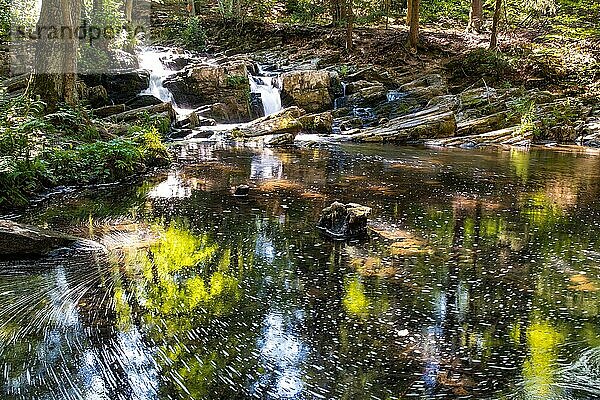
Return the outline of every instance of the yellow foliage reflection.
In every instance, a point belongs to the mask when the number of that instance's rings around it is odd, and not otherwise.
[[[365,317],[368,315],[369,311],[370,302],[364,292],[365,290],[364,286],[357,276],[345,284],[345,294],[343,299],[343,303],[348,313],[354,316]]]
[[[552,390],[551,386],[554,382],[555,372],[557,368],[558,346],[565,341],[565,335],[559,331],[547,321],[538,320],[531,323],[527,329],[527,341],[530,355],[525,361],[523,367],[523,377],[525,385],[525,390],[529,399],[547,399],[552,397]]]

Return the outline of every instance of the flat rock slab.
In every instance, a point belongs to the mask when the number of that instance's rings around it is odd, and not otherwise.
[[[70,246],[79,241],[80,239],[76,237],[35,227],[30,225],[22,224],[7,220],[0,220],[0,257],[33,256],[39,256],[47,254],[53,250],[63,247]]]

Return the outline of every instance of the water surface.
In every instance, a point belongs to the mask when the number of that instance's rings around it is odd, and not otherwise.
[[[592,399],[600,397],[600,251],[600,158],[586,154],[509,150],[469,151],[350,145],[328,149],[249,150],[204,143],[194,143],[178,148],[179,162],[172,170],[141,182],[57,196],[22,215],[20,219],[99,240],[110,249],[108,257],[84,250],[63,252],[45,260],[0,263],[0,366],[2,399],[220,399],[233,398],[344,399],[472,398],[483,399]],[[357,202],[373,208],[371,238],[358,242],[331,242],[313,228],[321,209],[335,200]],[[248,199],[233,198],[231,188],[243,183],[252,186]]]

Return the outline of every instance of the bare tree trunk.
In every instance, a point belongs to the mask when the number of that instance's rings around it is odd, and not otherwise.
[[[343,13],[344,15],[342,0],[332,0],[331,2],[331,6],[332,22],[334,26],[339,26],[343,20]]]
[[[412,17],[412,0],[407,0],[407,6],[406,25],[409,26],[410,26],[411,21]]]
[[[127,22],[131,23],[132,22],[133,14],[133,6],[134,0],[125,0],[125,17],[127,21]]]
[[[500,17],[501,16],[502,0],[496,0],[494,13],[493,18],[493,22],[490,43],[490,49],[495,50],[498,46],[498,29]]]
[[[81,0],[43,0],[39,19],[37,25],[41,33],[36,43],[33,83],[31,87],[33,94],[39,95],[42,100],[46,102],[48,111],[54,111],[60,103],[64,102],[74,105],[77,101],[76,79],[78,40],[76,29],[79,25],[81,14]]]
[[[390,2],[392,0],[384,0],[384,10],[386,22],[386,31],[389,27],[389,20]]]
[[[188,0],[188,2],[187,9],[190,17],[195,17],[196,15],[195,1],[193,0]]]
[[[467,28],[467,32],[475,31],[476,32],[480,32],[482,26],[483,18],[483,11],[482,0],[471,0],[471,8],[469,18],[469,23]]]
[[[346,20],[347,18],[346,25],[347,30],[346,33],[346,47],[347,51],[352,51],[353,47],[353,29],[354,21],[353,4],[353,0],[347,0],[346,15]]]
[[[411,49],[416,49],[418,45],[419,25],[419,14],[420,0],[411,0],[410,15],[411,15],[409,36],[408,45]]]
[[[93,0],[93,4],[92,15],[94,16],[98,15],[98,13],[102,12],[104,8],[104,4],[103,0]]]

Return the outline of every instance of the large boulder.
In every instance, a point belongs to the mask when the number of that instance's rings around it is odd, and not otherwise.
[[[371,208],[353,203],[343,204],[338,202],[334,202],[328,207],[322,210],[319,220],[316,227],[329,236],[335,239],[347,239],[360,237],[366,235],[367,231],[367,218],[371,212]]]
[[[355,82],[362,81],[379,82],[385,85],[387,89],[392,89],[397,88],[398,84],[399,84],[392,74],[388,71],[384,69],[373,66],[368,66],[354,73],[347,76],[344,80],[347,82]]]
[[[126,103],[126,106],[131,109],[133,109],[157,105],[163,103],[163,101],[151,94],[140,93]]]
[[[503,110],[503,112],[496,113],[479,118],[462,121],[457,124],[457,131],[456,135],[459,136],[473,135],[485,133],[502,129],[516,125],[520,122],[520,117],[516,114],[512,114]]]
[[[135,98],[138,94],[149,87],[150,75],[148,71],[142,70],[136,70],[113,74],[79,75],[80,79],[89,87],[102,86],[106,89],[109,99],[115,104],[125,103],[131,99]]]
[[[192,111],[183,118],[179,120],[174,123],[174,127],[178,129],[193,129],[198,127],[211,126],[216,126],[217,124],[214,119],[207,118],[199,116],[193,111]]]
[[[56,249],[72,245],[79,240],[78,238],[60,233],[38,228],[34,226],[22,224],[7,220],[0,220],[0,257],[37,256],[44,255]]]
[[[89,87],[82,82],[79,82],[79,99],[84,102],[88,104],[92,108],[97,108],[105,106],[110,104],[110,102],[107,90],[101,85]]]
[[[270,135],[290,134],[292,137],[302,130],[302,124],[299,119],[304,114],[304,110],[297,107],[289,107],[271,115],[257,119],[239,128],[234,129],[231,133],[233,137],[237,139],[242,138],[249,138]]]
[[[573,143],[578,136],[578,130],[581,131],[585,125],[586,120],[592,113],[592,107],[586,105],[580,100],[576,98],[563,98],[550,103],[536,105],[533,113],[532,118],[537,129],[536,139],[556,141],[562,143]]]
[[[346,95],[351,95],[360,92],[361,90],[375,86],[383,86],[381,83],[377,82],[371,82],[364,80],[360,80],[355,82],[351,82],[346,85],[346,89],[345,91]]]
[[[355,106],[359,105],[363,107],[372,106],[382,102],[386,101],[387,97],[387,90],[382,83],[375,83],[368,86],[359,87],[354,89],[352,94],[348,95],[346,99],[346,105],[351,105]]]
[[[26,89],[29,83],[30,79],[30,74],[20,74],[22,75],[17,75],[1,81],[0,84],[0,91],[7,93],[11,93],[19,91]]]
[[[584,145],[596,147],[600,147],[600,110],[596,110],[587,118],[581,126],[581,136],[578,141]]]
[[[109,64],[107,70],[112,74],[118,74],[129,71],[133,71],[139,69],[139,61],[137,55],[123,50],[117,49],[112,49],[108,51]]]
[[[107,117],[116,122],[126,122],[137,121],[146,119],[148,115],[159,116],[167,118],[171,121],[175,120],[176,114],[171,103],[164,102],[157,105],[148,106],[126,111],[117,114],[113,114]]]
[[[233,62],[222,65],[199,65],[188,68],[166,79],[162,84],[172,92],[176,103],[181,107],[190,108],[218,103],[223,106],[222,115],[223,119],[217,118],[213,115],[206,115],[206,117],[213,118],[220,122],[243,122],[251,119],[250,96],[250,87],[247,66],[242,62]]]
[[[198,56],[191,53],[171,53],[161,59],[161,62],[170,70],[175,71],[179,71],[183,69],[197,61]]]
[[[325,111],[331,109],[333,105],[333,93],[331,76],[328,71],[320,70],[306,70],[289,72],[282,75],[283,88],[281,92],[282,102],[284,106],[297,106],[302,108],[309,112],[313,113]]]
[[[302,130],[306,132],[322,134],[328,134],[332,133],[333,117],[330,111],[325,112],[316,114],[304,115],[299,118],[299,120],[302,126]]]

